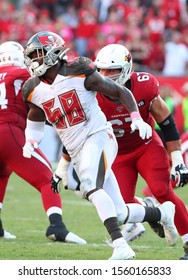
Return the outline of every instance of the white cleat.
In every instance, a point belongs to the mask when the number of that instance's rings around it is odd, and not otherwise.
[[[4,230],[4,236],[3,234],[2,238],[9,239],[15,239],[16,237],[17,236],[13,235],[10,233]]]
[[[161,213],[161,222],[163,226],[166,240],[169,245],[173,246],[176,244],[178,237],[178,233],[176,227],[174,223],[175,207],[175,206],[172,202],[168,201],[166,202],[165,202],[158,207],[160,209]]]
[[[114,250],[112,255],[110,259],[109,257],[109,260],[127,260],[135,258],[135,253],[123,237],[116,239],[113,243]]]
[[[123,225],[123,228],[121,232],[124,238],[127,242],[130,241],[132,241],[136,239],[141,237],[145,233],[145,229],[143,225],[141,224],[143,223],[126,223],[127,224]]]
[[[85,245],[87,242],[86,241],[75,234],[71,232],[69,232],[65,238],[65,241],[64,242],[68,243],[72,243],[76,244]]]

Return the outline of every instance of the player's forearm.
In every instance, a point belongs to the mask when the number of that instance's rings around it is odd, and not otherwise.
[[[170,141],[166,142],[166,145],[168,153],[170,154],[175,151],[181,151],[181,140],[177,140],[175,141]]]
[[[25,130],[25,134],[26,142],[29,140],[33,140],[37,142],[39,144],[43,138],[44,134],[44,130],[45,122],[38,122],[32,121],[28,119],[27,120],[27,125]]]

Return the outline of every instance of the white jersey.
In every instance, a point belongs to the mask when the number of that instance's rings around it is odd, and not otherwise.
[[[117,154],[118,147],[115,135],[114,135],[111,123],[107,121],[106,117],[99,107],[95,92],[87,90],[84,85],[85,77],[95,72],[97,68],[88,58],[77,58],[74,62],[67,65],[63,65],[51,86],[43,82],[37,77],[33,77],[24,84],[23,95],[23,99],[34,104],[39,107],[44,111],[46,118],[56,129],[63,144],[71,157],[71,161],[80,180],[81,184],[81,190],[84,198],[91,191],[103,188],[110,179],[114,176],[112,171],[111,166]],[[117,180],[116,185],[118,189]]]
[[[105,129],[111,127],[111,124],[107,121],[105,116],[98,105],[95,92],[86,90],[85,85],[84,87],[85,76],[67,76],[67,77],[58,74],[52,85],[41,82],[33,91],[30,97],[30,102],[31,102],[39,107],[45,112],[46,118],[55,128],[62,142],[65,146],[71,157],[74,157],[82,147],[87,137],[97,132]]]

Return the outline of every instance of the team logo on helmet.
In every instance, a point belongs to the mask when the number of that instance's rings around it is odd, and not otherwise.
[[[131,54],[129,52],[129,54],[125,56],[125,61],[130,62],[131,60]]]
[[[53,45],[59,40],[52,35],[47,35],[49,36],[45,35],[47,36],[39,36],[38,38],[41,44],[45,45],[45,46],[50,44]]]

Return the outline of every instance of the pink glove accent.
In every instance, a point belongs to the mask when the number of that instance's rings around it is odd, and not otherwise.
[[[130,114],[132,120],[135,119],[140,119],[141,117],[140,113],[135,111]]]

